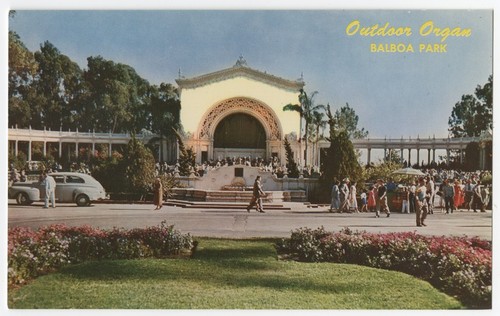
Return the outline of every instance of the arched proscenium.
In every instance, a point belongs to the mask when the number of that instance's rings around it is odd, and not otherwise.
[[[222,101],[210,108],[204,116],[198,133],[199,139],[204,139],[208,140],[212,139],[218,124],[227,116],[234,113],[245,113],[254,117],[260,121],[266,132],[267,140],[280,140],[282,137],[282,129],[278,118],[271,108],[263,103],[254,99],[242,97],[237,97]]]

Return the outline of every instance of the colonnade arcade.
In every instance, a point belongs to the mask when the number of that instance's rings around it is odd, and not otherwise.
[[[130,134],[104,133],[69,131],[59,131],[26,129],[10,128],[8,132],[9,148],[9,152],[17,156],[22,151],[26,156],[28,161],[38,160],[37,154],[44,156],[51,155],[57,158],[70,157],[78,158],[83,152],[94,153],[97,151],[104,152],[110,157],[113,151],[128,144],[131,138]],[[136,138],[146,142],[154,135],[136,135]]]
[[[105,148],[109,156],[116,147],[126,145],[132,137],[128,134],[98,133],[91,132],[38,130],[10,128],[8,131],[9,151],[17,156],[19,152],[25,152],[28,161],[33,161],[33,148],[35,144],[41,145],[41,153],[45,156],[53,150],[59,158],[70,152],[72,156],[79,157],[82,147],[94,151]],[[402,161],[406,161],[410,165],[426,159],[427,163],[436,162],[436,150],[442,150],[446,151],[446,162],[450,163],[450,151],[459,151],[460,162],[463,162],[464,154],[467,145],[472,142],[482,143],[483,137],[464,138],[390,139],[376,139],[370,138],[353,140],[354,148],[366,152],[366,164],[372,163],[372,150],[383,150],[385,156],[394,150],[398,150]],[[200,139],[196,140],[203,143],[199,147],[201,156],[203,150],[214,152],[214,137],[217,128],[221,122],[235,114],[246,114],[241,106],[236,106],[231,110],[225,107],[223,115],[217,115],[218,120],[211,120],[210,115],[206,115],[199,131]],[[278,120],[276,120],[271,116],[264,119],[262,115],[253,114],[256,125],[260,125],[266,136],[266,151],[268,156],[275,154],[283,155],[282,136]],[[480,145],[479,162],[482,170],[486,167],[487,154],[484,146]],[[136,138],[147,143],[154,135],[147,135],[137,134]],[[320,141],[317,145],[318,149],[323,150],[329,148],[330,143],[326,141]],[[314,164],[320,165],[321,154],[316,156]],[[416,153],[416,161],[412,160],[412,153]],[[420,151],[424,151],[422,157]],[[209,159],[218,157],[208,157]]]
[[[373,139],[369,138],[352,140],[353,147],[361,151],[365,151],[366,155],[366,164],[369,165],[372,163],[372,150],[383,150],[383,157],[390,156],[392,151],[398,150],[401,160],[406,162],[408,166],[415,164],[425,163],[430,164],[437,161],[436,151],[445,151],[445,164],[450,165],[451,151],[457,151],[460,163],[464,163],[465,151],[469,143],[475,142],[482,144],[486,140],[491,140],[491,135],[487,135],[480,137],[448,138],[432,138],[422,139],[418,137],[405,139],[404,138],[396,139]],[[485,169],[488,165],[485,145],[480,145],[480,158],[479,165],[481,169]],[[319,149],[328,149],[331,143],[323,141],[318,144]],[[414,152],[416,155],[416,160],[412,159]],[[421,151],[425,152],[421,157]],[[319,157],[317,164],[320,165]]]

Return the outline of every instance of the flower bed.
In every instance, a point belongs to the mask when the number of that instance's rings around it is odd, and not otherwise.
[[[492,249],[491,242],[476,238],[458,237],[428,237],[412,233],[400,233],[376,234],[364,232],[354,232],[346,228],[337,233],[328,232],[322,227],[316,229],[303,228],[293,231],[290,239],[284,239],[278,243],[276,247],[280,255],[300,261],[313,262],[332,262],[356,264],[379,268],[401,271],[430,282],[433,286],[458,299],[465,305],[471,308],[491,308],[492,300],[491,286],[492,282]]]
[[[88,260],[121,259],[143,258],[148,257],[163,258],[191,251],[193,244],[192,237],[188,234],[182,234],[164,221],[160,225],[141,229],[126,230],[115,228],[111,230],[103,230],[89,226],[73,227],[62,225],[53,225],[34,231],[28,228],[21,227],[9,229],[8,236],[8,278],[9,284],[20,284],[41,274],[52,271],[64,265],[82,262]]]

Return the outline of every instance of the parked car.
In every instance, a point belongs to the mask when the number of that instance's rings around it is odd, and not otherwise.
[[[55,179],[56,183],[55,195],[56,201],[66,203],[73,202],[80,206],[86,206],[90,205],[92,201],[102,200],[107,198],[105,190],[101,184],[90,175],[73,172],[59,172],[48,174]],[[17,203],[23,205],[29,205],[36,201],[44,200],[45,194],[45,186],[39,181],[35,182],[15,182],[8,190],[8,197],[12,199],[16,199]]]

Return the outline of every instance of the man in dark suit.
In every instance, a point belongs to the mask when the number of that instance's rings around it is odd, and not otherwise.
[[[247,212],[250,212],[250,209],[254,206],[256,206],[257,211],[261,213],[265,213],[263,209],[262,202],[262,197],[266,195],[265,194],[262,188],[260,181],[261,177],[257,175],[253,188],[253,195],[249,205],[247,207]]]

